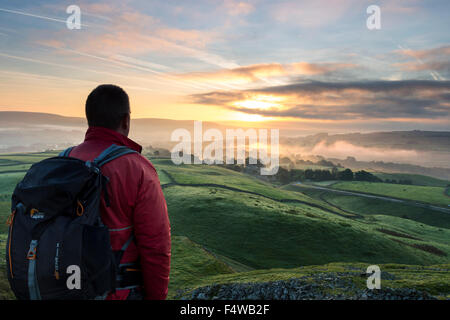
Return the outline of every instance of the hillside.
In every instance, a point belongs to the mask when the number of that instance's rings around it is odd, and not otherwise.
[[[333,185],[333,188],[344,190],[362,192],[372,194],[383,195],[401,199],[415,200],[420,202],[433,204],[442,206],[446,206],[450,204],[450,198],[445,193],[445,187],[427,186],[404,185],[384,183],[376,183],[357,181],[353,181],[351,182],[340,182]]]
[[[0,125],[2,129],[0,132],[0,154],[23,152],[37,152],[49,149],[63,149],[74,144],[78,144],[83,140],[87,125],[86,119],[81,117],[69,117],[46,113],[30,112],[22,112],[0,111]],[[175,129],[182,128],[193,131],[193,120],[178,120],[151,118],[140,118],[131,120],[133,129],[131,138],[146,146],[151,145],[168,148],[171,144],[170,140],[171,134]],[[203,122],[203,129],[214,128],[225,131],[225,127],[221,124],[210,122]]]
[[[172,270],[169,297],[180,297],[180,292],[190,292],[194,288],[218,283],[241,282],[262,282],[302,277],[307,273],[320,271],[335,273],[350,268],[361,270],[371,264],[383,265],[402,275],[397,282],[389,282],[390,287],[400,286],[429,291],[433,294],[444,296],[449,295],[448,280],[442,285],[435,283],[441,274],[426,268],[449,268],[432,266],[450,264],[450,215],[423,208],[419,210],[407,206],[400,210],[398,204],[388,203],[366,202],[357,197],[335,197],[304,188],[281,188],[253,177],[217,166],[201,165],[173,165],[170,159],[151,159],[158,171],[168,206],[173,238]],[[5,219],[9,215],[10,195],[15,185],[24,174],[23,166],[56,154],[51,153],[18,154],[0,157],[0,219]],[[0,297],[6,298],[11,297],[6,281],[3,254],[0,263]],[[420,266],[428,266],[417,276],[407,276],[402,266],[392,264],[410,265],[407,270],[422,270]],[[7,227],[3,224],[0,228],[0,242],[5,243]]]

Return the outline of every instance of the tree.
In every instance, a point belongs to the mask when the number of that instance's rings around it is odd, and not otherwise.
[[[284,184],[286,184],[290,182],[291,181],[290,172],[286,169],[282,167],[279,167],[279,169],[277,173],[277,177],[280,182]]]
[[[357,172],[356,172],[354,176],[354,180],[361,181],[377,182],[381,182],[383,181],[374,175],[366,171],[362,170]]]
[[[338,175],[338,180],[348,181],[352,181],[353,179],[353,174],[352,170],[347,168],[347,169],[344,170],[339,172]]]

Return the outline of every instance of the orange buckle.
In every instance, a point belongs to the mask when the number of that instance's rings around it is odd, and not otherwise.
[[[27,259],[31,260],[35,260],[36,256],[36,248],[33,248],[33,249],[29,251],[27,255]]]
[[[77,201],[77,207],[76,212],[77,216],[82,216],[84,212],[84,207],[82,203],[78,200]]]
[[[33,215],[39,212],[39,210],[34,208],[33,207],[30,211],[30,216],[33,217]]]

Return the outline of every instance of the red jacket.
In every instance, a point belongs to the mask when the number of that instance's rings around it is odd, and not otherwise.
[[[91,127],[86,131],[85,141],[71,151],[70,156],[81,159],[85,161],[94,159],[104,150],[112,144],[126,146],[140,153],[138,154],[129,154],[118,158],[102,166],[102,173],[110,179],[108,190],[110,198],[110,207],[107,207],[103,198],[101,205],[102,220],[110,230],[110,237],[113,250],[119,250],[134,231],[135,239],[124,253],[121,263],[134,262],[139,258],[143,274],[145,299],[163,299],[167,297],[169,277],[171,249],[170,234],[170,224],[165,200],[156,171],[151,162],[141,155],[142,147],[130,139],[115,131],[100,127]],[[122,300],[127,298],[130,290],[119,290],[114,294],[110,294],[107,299]]]

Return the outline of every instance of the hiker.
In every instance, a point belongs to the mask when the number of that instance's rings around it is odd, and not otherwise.
[[[170,224],[165,200],[156,171],[150,161],[140,154],[142,147],[127,137],[130,130],[130,108],[128,95],[122,88],[112,85],[100,85],[91,92],[86,101],[85,110],[89,128],[86,133],[84,142],[70,150],[70,156],[85,161],[92,160],[113,144],[120,146],[125,146],[137,152],[115,159],[102,167],[102,173],[109,178],[108,189],[110,204],[108,208],[103,197],[101,204],[101,217],[104,224],[109,227],[112,250],[119,250],[133,234],[134,239],[125,250],[120,263],[123,264],[139,262],[143,282],[141,287],[129,289],[125,288],[117,288],[116,292],[107,296],[106,300],[117,300],[134,299],[142,297],[146,299],[163,299],[167,298],[170,266]]]

